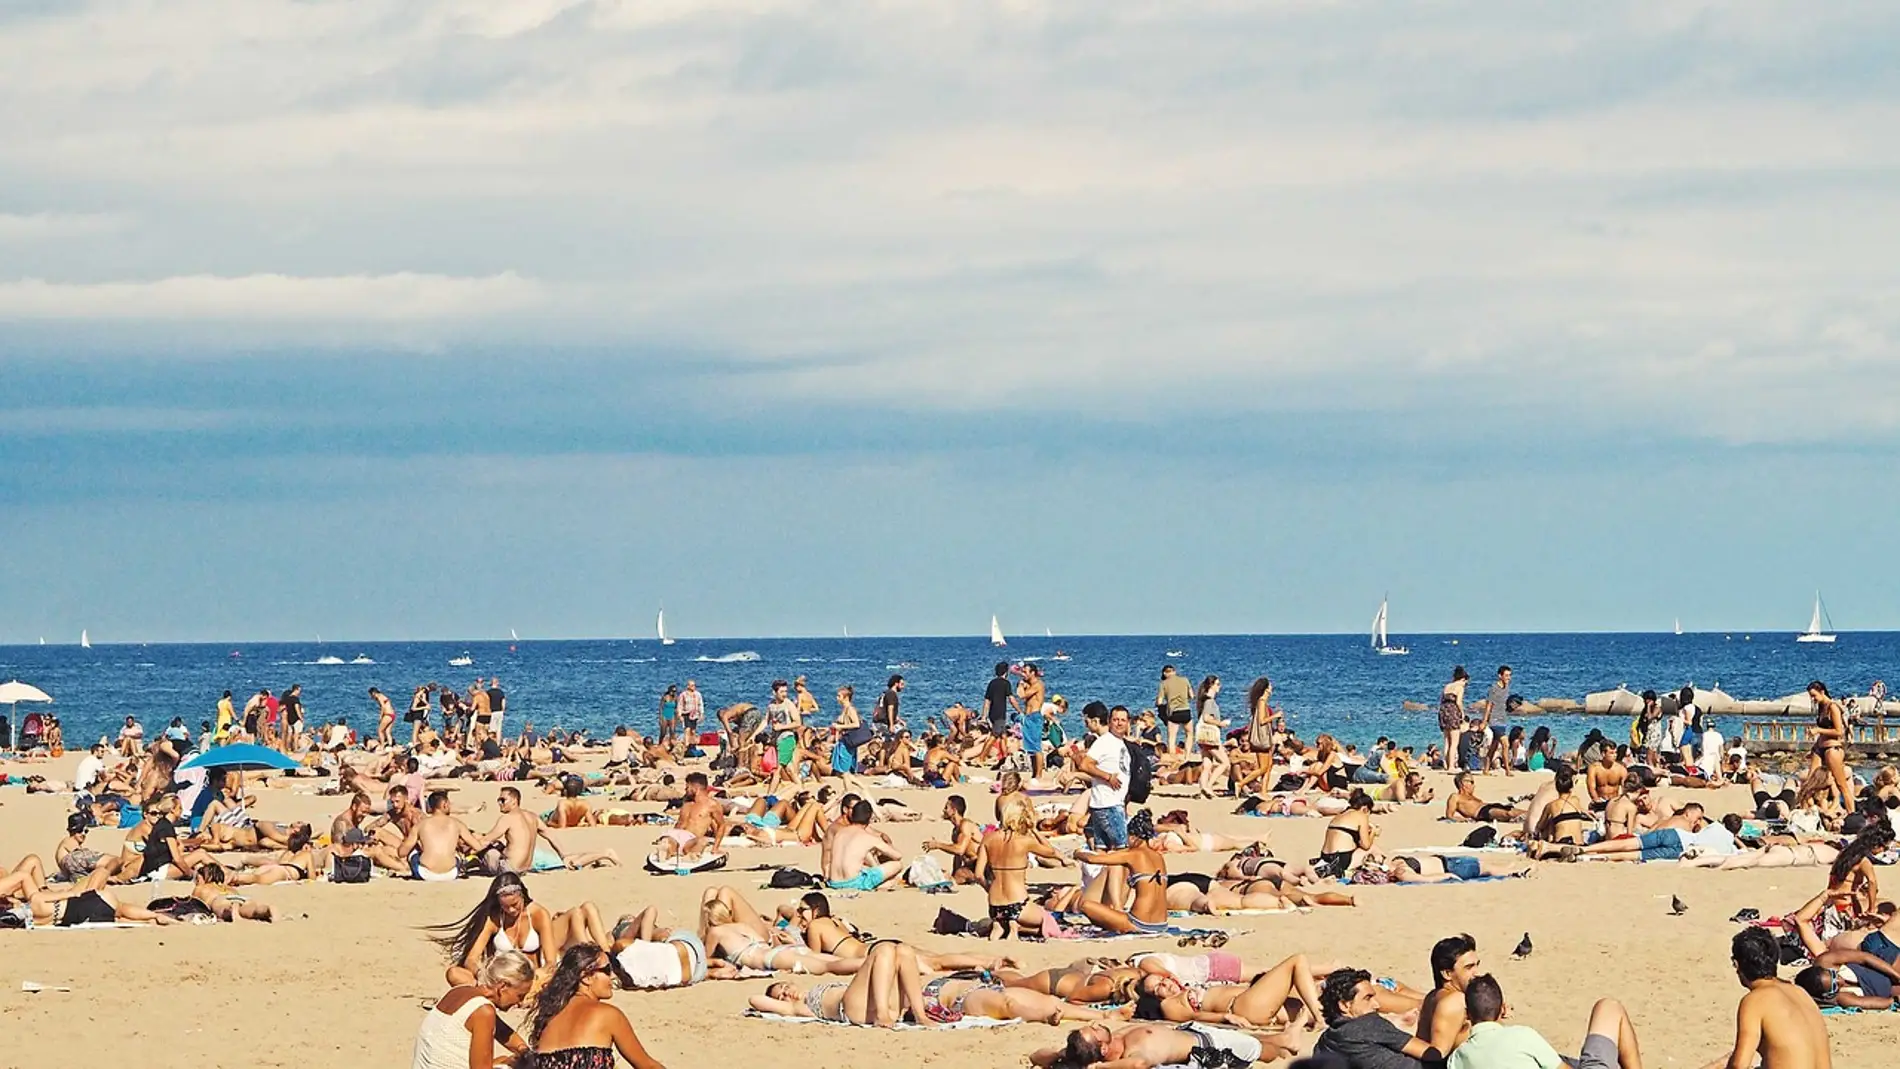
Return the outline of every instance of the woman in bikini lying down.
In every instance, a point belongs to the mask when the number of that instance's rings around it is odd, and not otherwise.
[[[1120,959],[1091,957],[1078,960],[1069,964],[1031,972],[997,971],[993,977],[1009,988],[1021,989],[1054,996],[1078,1004],[1089,1005],[1108,1002],[1123,1003],[1132,1001],[1135,984],[1142,971]]]
[[[44,890],[24,899],[0,897],[0,908],[39,926],[70,927],[93,924],[131,923],[140,924],[176,924],[172,918],[143,907],[121,902],[112,891],[105,887],[102,879],[95,878],[86,885],[66,890]]]
[[[309,824],[299,824],[294,826],[287,848],[280,853],[275,861],[247,871],[231,872],[229,882],[234,886],[246,886],[309,881],[321,871],[318,853],[311,843],[311,830]]]
[[[1197,1022],[1244,1027],[1264,1027],[1282,1022],[1295,1031],[1310,1023],[1317,1023],[1318,984],[1304,955],[1297,954],[1254,976],[1248,983],[1214,983],[1190,986],[1167,974],[1146,973],[1136,984],[1135,1017],[1139,1019]]]
[[[512,950],[526,954],[539,970],[544,970],[567,948],[585,943],[609,945],[599,911],[591,900],[558,914],[533,901],[521,875],[504,872],[493,878],[485,896],[461,919],[426,929],[451,961],[446,976],[451,987],[470,983],[488,959],[500,952]]]
[[[804,944],[811,950],[842,959],[862,960],[875,941],[831,913],[828,897],[821,892],[807,892],[794,903],[779,907],[778,915],[803,933]],[[963,970],[993,971],[1020,968],[1020,963],[1012,957],[969,954],[939,954],[913,948],[921,970],[926,973],[942,973]]]
[[[940,1004],[932,1005],[924,997],[924,986],[914,949],[896,941],[882,940],[874,943],[860,968],[849,982],[824,982],[802,991],[788,981],[775,982],[761,995],[752,996],[749,1007],[758,1012],[830,1022],[892,1028],[906,1018],[918,1024],[945,1023],[958,1019]]]
[[[243,896],[234,892],[228,884],[226,872],[219,863],[213,862],[199,867],[190,897],[203,904],[218,920],[229,922],[244,919],[271,923],[274,919],[273,909],[268,904],[251,902]]]
[[[814,951],[787,929],[780,929],[768,922],[732,887],[714,887],[703,893],[697,934],[710,955],[723,958],[739,968],[835,975],[855,974],[864,963],[862,959]]]
[[[1181,873],[1168,876],[1167,901],[1171,911],[1211,915],[1243,911],[1273,911],[1320,906],[1353,906],[1355,901],[1352,895],[1336,891],[1305,890],[1295,886],[1282,886],[1269,879],[1221,881],[1199,873]]]

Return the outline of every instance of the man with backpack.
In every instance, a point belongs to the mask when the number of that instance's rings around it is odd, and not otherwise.
[[[1127,832],[1125,807],[1129,792],[1132,764],[1130,747],[1125,740],[1131,726],[1128,710],[1118,707],[1109,717],[1109,731],[1095,739],[1088,749],[1077,756],[1077,770],[1090,778],[1086,832],[1088,839],[1096,849],[1126,849]]]

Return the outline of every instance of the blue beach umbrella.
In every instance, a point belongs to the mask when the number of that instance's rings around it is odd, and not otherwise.
[[[254,743],[234,743],[216,747],[190,757],[178,766],[179,770],[203,769],[210,770],[214,769],[244,771],[288,770],[300,767],[296,760],[278,751]]]

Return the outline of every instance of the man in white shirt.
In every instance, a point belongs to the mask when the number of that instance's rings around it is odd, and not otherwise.
[[[80,760],[75,770],[73,784],[76,793],[87,793],[103,778],[106,747],[103,739],[92,747],[89,753]]]
[[[1567,1064],[1540,1033],[1526,1026],[1507,1026],[1499,1023],[1505,1004],[1497,980],[1488,974],[1472,978],[1464,993],[1467,1015],[1472,1023],[1468,1035],[1447,1060],[1448,1069],[1565,1069]],[[1579,1069],[1618,1069],[1626,1051],[1631,1057],[1629,1064],[1641,1064],[1639,1043],[1625,1008],[1614,999],[1600,999],[1593,1007],[1579,1057],[1572,1063]]]
[[[1125,849],[1128,843],[1125,806],[1132,760],[1125,738],[1129,731],[1130,719],[1127,710],[1119,707],[1110,715],[1108,733],[1098,737],[1078,761],[1078,770],[1090,777],[1092,782],[1089,792],[1086,834],[1096,849]]]

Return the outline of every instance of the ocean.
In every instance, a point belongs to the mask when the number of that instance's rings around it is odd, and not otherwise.
[[[709,711],[737,701],[766,702],[772,680],[805,675],[829,722],[836,686],[850,683],[867,718],[890,673],[906,676],[905,718],[913,727],[955,700],[976,705],[998,659],[1039,661],[1052,692],[1068,696],[1077,728],[1081,706],[1097,699],[1138,709],[1152,704],[1160,667],[1171,662],[1194,683],[1210,673],[1223,679],[1222,714],[1239,723],[1249,682],[1263,673],[1275,681],[1274,701],[1304,738],[1323,730],[1365,745],[1381,734],[1420,746],[1438,739],[1434,712],[1405,712],[1403,700],[1433,702],[1453,665],[1463,664],[1473,677],[1469,696],[1482,697],[1500,663],[1514,666],[1514,691],[1529,699],[1572,698],[1625,683],[1635,690],[1718,685],[1737,698],[1771,698],[1799,690],[1817,677],[1839,694],[1861,693],[1900,663],[1900,633],[1845,632],[1834,645],[1796,644],[1792,631],[1686,634],[1525,634],[1393,636],[1412,650],[1408,656],[1378,656],[1362,635],[1026,636],[997,651],[983,638],[680,639],[670,647],[649,639],[452,642],[329,642],[0,647],[0,680],[18,678],[52,694],[70,747],[115,734],[126,715],[137,716],[151,737],[178,715],[193,730],[214,716],[217,697],[228,688],[239,701],[264,686],[276,693],[301,682],[312,722],[343,719],[360,732],[374,731],[375,713],[366,690],[379,686],[402,711],[414,686],[435,680],[465,690],[476,677],[498,677],[509,696],[509,734],[530,720],[538,728],[583,728],[602,736],[621,723],[652,732],[664,687],[697,679]],[[1594,725],[1621,739],[1626,718],[1530,714],[1513,722],[1549,724],[1565,747]],[[447,664],[464,653],[474,662],[466,668]]]

